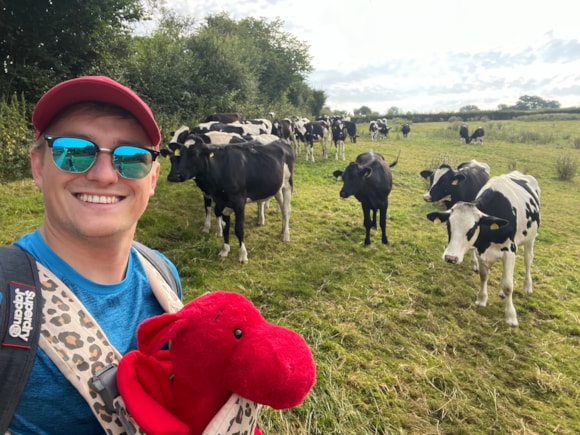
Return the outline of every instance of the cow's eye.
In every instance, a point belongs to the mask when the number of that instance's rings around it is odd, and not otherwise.
[[[243,334],[243,331],[241,329],[235,328],[233,332],[235,338],[238,339],[242,338]]]

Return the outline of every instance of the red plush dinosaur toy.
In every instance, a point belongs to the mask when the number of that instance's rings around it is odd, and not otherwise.
[[[255,306],[246,298],[236,293],[217,291],[194,299],[177,312],[163,314],[144,321],[138,329],[138,350],[130,352],[121,359],[118,369],[117,382],[122,397],[131,416],[148,435],[167,434],[199,434],[211,432],[206,428],[219,423],[219,418],[230,423],[251,415],[251,427],[255,427],[258,403],[277,409],[286,409],[300,405],[316,381],[315,366],[309,346],[303,338],[294,331],[267,322]],[[169,340],[170,350],[161,350]],[[254,434],[261,434],[256,426]],[[228,410],[234,414],[227,418]]]

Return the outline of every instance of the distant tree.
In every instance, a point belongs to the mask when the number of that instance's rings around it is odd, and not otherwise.
[[[317,116],[321,114],[326,102],[327,98],[326,93],[321,90],[313,90],[312,100],[310,104],[311,113],[315,116]]]
[[[481,110],[475,105],[467,105],[462,107],[459,110],[460,113],[473,112],[477,112]]]
[[[560,103],[554,100],[550,101],[547,101],[540,97],[534,96],[525,95],[520,97],[517,103],[513,107],[514,109],[519,110],[533,110],[551,108],[555,109],[560,108]]]
[[[389,117],[393,117],[401,115],[403,113],[402,110],[394,106],[392,106],[392,107],[388,109],[387,114]]]
[[[505,104],[500,104],[497,106],[497,110],[501,111],[506,110],[510,109],[509,108],[509,106]]]
[[[365,116],[369,115],[374,112],[367,106],[362,105],[359,109],[354,109],[353,113],[357,116]]]

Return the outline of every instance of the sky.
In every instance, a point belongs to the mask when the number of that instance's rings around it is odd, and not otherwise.
[[[283,23],[282,30],[293,35],[309,47],[313,68],[307,80],[312,88],[325,91],[329,108],[350,113],[364,105],[383,115],[394,106],[402,113],[434,113],[442,111],[455,111],[472,104],[483,110],[494,110],[501,104],[514,105],[521,96],[528,95],[558,101],[562,107],[580,107],[580,26],[574,0],[552,0],[545,4],[526,0],[407,0],[395,2],[384,0],[165,0],[166,7],[201,22],[207,15],[226,12],[236,20],[250,16],[271,21],[279,18]]]

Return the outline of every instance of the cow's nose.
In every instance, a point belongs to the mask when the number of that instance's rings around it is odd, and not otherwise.
[[[455,264],[458,262],[458,258],[457,256],[449,255],[445,255],[444,258],[445,261],[449,263]]]
[[[423,197],[426,202],[431,202],[431,197],[427,192]]]

